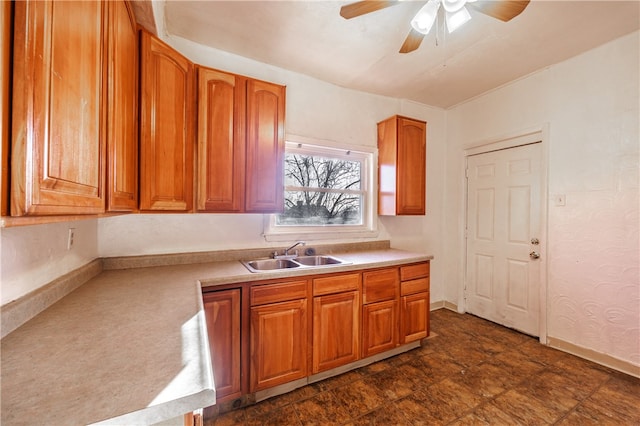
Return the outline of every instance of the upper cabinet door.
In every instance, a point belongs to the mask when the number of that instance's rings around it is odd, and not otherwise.
[[[198,156],[197,179],[197,210],[202,211],[231,212],[241,212],[244,207],[245,169],[246,78],[232,74],[198,66],[198,123],[197,144]]]
[[[282,212],[284,208],[284,185],[283,181],[285,93],[285,87],[270,83],[250,79],[247,84],[247,150],[246,169],[247,173],[245,211],[249,213],[271,213]]]
[[[108,110],[107,151],[108,155],[107,178],[107,211],[131,211],[137,209],[138,203],[138,88],[138,39],[136,22],[129,4],[123,1],[109,2],[109,15],[108,28],[109,32],[108,53]]]
[[[378,123],[378,139],[379,157],[378,161],[379,175],[379,186],[378,211],[380,215],[425,215],[426,163],[426,122],[399,116],[395,116]]]
[[[426,123],[420,121],[404,118],[399,118],[398,127],[398,163],[397,174],[398,178],[397,207],[397,214],[404,215],[425,215],[426,171]]]
[[[105,124],[104,119],[104,63],[103,59],[105,2],[21,1],[15,3],[13,117],[11,214],[16,216],[40,214],[75,214],[100,213],[104,211]]]
[[[193,204],[194,106],[193,63],[150,34],[143,31],[141,38],[141,83],[140,146],[140,209],[160,211],[191,211]]]

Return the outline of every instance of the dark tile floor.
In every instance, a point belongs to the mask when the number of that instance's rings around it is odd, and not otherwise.
[[[542,345],[535,339],[473,316],[441,309],[431,313],[431,329],[436,335],[414,350],[236,411],[229,412],[205,420],[205,426],[222,425],[483,425],[640,425],[640,380]]]

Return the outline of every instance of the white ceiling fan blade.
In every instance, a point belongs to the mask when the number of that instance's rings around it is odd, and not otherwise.
[[[440,0],[429,0],[418,12],[414,17],[411,22],[412,28],[420,33],[425,35],[429,33],[436,19],[437,14],[440,4]]]

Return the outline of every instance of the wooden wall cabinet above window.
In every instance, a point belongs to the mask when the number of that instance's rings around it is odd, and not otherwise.
[[[282,211],[284,194],[283,177],[285,93],[286,87],[199,66],[198,71],[198,128],[197,211],[230,212],[273,213]]]
[[[426,163],[426,122],[400,116],[393,116],[379,123],[377,127],[378,131],[378,147],[379,151],[378,170],[379,187],[378,206],[378,215],[425,215]]]

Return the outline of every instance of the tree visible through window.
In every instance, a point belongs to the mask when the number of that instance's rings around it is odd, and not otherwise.
[[[285,213],[277,216],[276,225],[301,225],[306,226],[333,225],[361,225],[363,221],[363,205],[365,193],[362,183],[363,164],[361,159],[357,156],[351,156],[349,151],[343,152],[335,152],[336,156],[292,151],[288,150],[285,156]]]

